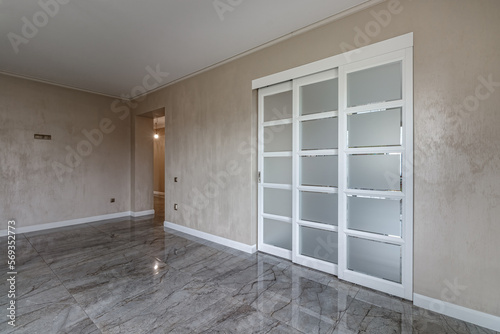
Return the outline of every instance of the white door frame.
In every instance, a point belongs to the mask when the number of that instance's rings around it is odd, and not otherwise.
[[[403,137],[401,146],[374,148],[347,148],[346,135],[341,135],[339,139],[339,184],[339,266],[338,277],[345,280],[407,299],[412,301],[413,287],[413,70],[412,47],[349,64],[339,67],[339,134],[347,134],[347,114],[371,110],[379,110],[402,107]],[[346,226],[347,220],[347,195],[363,195],[384,198],[402,199],[402,234],[401,238],[379,235],[351,230]],[[369,68],[395,62],[402,61],[402,100],[371,104],[357,107],[347,107],[347,74]],[[347,155],[356,154],[386,153],[384,154],[402,154],[402,191],[395,191],[352,190],[347,188]],[[382,242],[401,246],[402,255],[401,284],[352,271],[347,268],[347,236]]]
[[[338,274],[339,278],[363,285],[411,300],[413,285],[413,126],[413,33],[400,36],[355,50],[261,78],[252,81],[252,89],[259,89],[259,171],[263,173],[263,157],[269,153],[263,154],[263,126],[268,124],[263,123],[263,108],[261,94],[269,94],[275,89],[291,89],[292,81],[313,74],[338,68],[339,72],[339,226],[339,259]],[[386,152],[402,153],[403,190],[399,193],[380,192],[381,197],[394,197],[403,199],[403,231],[401,241],[395,241],[392,237],[380,236],[379,241],[401,244],[403,253],[402,280],[400,284],[376,278],[351,271],[346,268],[346,235],[355,235],[359,237],[368,237],[361,232],[349,231],[345,225],[346,213],[345,207],[347,194],[352,190],[347,190],[345,181],[346,169],[346,155],[357,149],[346,149],[346,137],[345,133],[347,112],[355,112],[357,107],[353,108],[347,108],[345,98],[346,91],[345,78],[350,71],[358,70],[394,61],[399,58],[403,63],[403,100],[371,105],[371,109],[386,108],[403,103],[403,123],[404,131],[403,146],[396,148],[386,148]],[[294,204],[291,223],[295,222],[293,230],[293,244],[297,244],[298,240],[297,225],[298,213],[297,209],[298,183],[297,175],[298,147],[297,137],[298,125],[297,115],[294,110],[294,119],[284,121],[275,121],[277,124],[294,123],[293,164],[293,185],[286,189],[293,189],[292,200]],[[263,244],[263,210],[262,193],[264,185],[259,181],[259,215],[258,232],[259,240],[258,244],[259,250],[301,262],[296,250],[292,252]],[[327,268],[316,267],[317,269],[333,272]],[[290,156],[288,152],[276,156]],[[266,87],[282,83],[283,86]],[[369,193],[374,196],[374,191]]]

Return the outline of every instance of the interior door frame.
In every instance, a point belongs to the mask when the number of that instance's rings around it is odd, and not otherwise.
[[[402,162],[402,168],[405,172],[404,189],[405,202],[403,210],[405,225],[403,236],[405,243],[402,269],[402,283],[385,282],[380,279],[373,280],[371,276],[359,274],[354,275],[345,268],[346,261],[344,252],[342,261],[343,265],[338,267],[338,274],[339,278],[382,291],[407,299],[412,301],[413,285],[413,32],[370,45],[318,61],[251,81],[253,90],[285,82],[290,85],[292,80],[336,68],[339,68],[339,150],[345,145],[345,136],[340,127],[342,123],[341,117],[345,118],[340,111],[341,106],[345,106],[345,87],[342,87],[342,77],[352,64],[365,61],[370,64],[370,59],[380,59],[384,57],[395,57],[391,53],[397,52],[403,59],[403,89],[406,109],[403,113],[405,130],[404,146],[407,153]],[[340,207],[344,208],[345,202],[345,180],[340,176],[339,182],[339,232],[345,232],[345,212],[341,214]],[[262,157],[263,147],[261,124],[263,109],[259,97],[259,171],[263,171],[263,161]],[[262,187],[259,181],[259,226],[259,250],[267,252],[265,245],[261,244],[262,238]],[[339,161],[339,175],[346,175],[345,156],[343,161]],[[346,246],[339,233],[339,265],[340,263],[341,250],[345,252]],[[290,258],[293,252],[286,252],[283,257]],[[345,150],[339,155],[339,159],[346,154]],[[297,237],[295,232],[293,241]],[[292,203],[297,203],[295,198]],[[298,208],[291,208],[295,211]],[[340,192],[344,193],[340,197]]]

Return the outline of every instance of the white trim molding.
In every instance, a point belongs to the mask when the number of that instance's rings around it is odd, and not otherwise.
[[[122,97],[91,90],[86,89],[64,84],[58,83],[52,81],[46,80],[31,76],[13,73],[5,71],[0,71],[0,74],[8,76],[40,83],[50,85],[82,92],[92,94],[98,95],[110,98],[122,100]]]
[[[464,321],[483,327],[496,331],[500,331],[500,317],[489,314],[443,301],[418,294],[413,294],[413,301],[414,305],[425,309]]]
[[[154,215],[155,211],[154,209],[150,209],[152,210],[148,210],[137,212],[130,212],[130,216],[135,217],[139,217],[151,215]]]
[[[241,243],[236,241],[221,237],[184,226],[165,221],[163,227],[172,229],[181,232],[203,239],[216,243],[238,250],[251,254],[257,252],[256,245],[249,245]]]
[[[89,217],[80,218],[57,222],[54,222],[42,224],[16,228],[16,234],[33,232],[56,228],[65,227],[87,223],[95,222],[112,219],[127,217],[139,217],[154,214],[154,210],[146,210],[148,211],[136,212],[128,211],[116,213],[102,215]],[[4,229],[0,231],[0,237],[7,236],[7,231],[8,230]]]

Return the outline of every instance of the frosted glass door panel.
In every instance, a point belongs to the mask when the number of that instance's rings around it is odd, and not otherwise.
[[[305,115],[329,111],[334,111],[338,110],[338,78],[303,86],[300,89],[301,104],[300,115]]]
[[[392,146],[396,146],[401,145],[401,131],[402,127],[401,118],[401,108],[394,109],[384,110],[380,111],[354,114],[347,116],[348,132],[348,147],[369,147]]]
[[[385,235],[396,236],[401,237],[401,216],[402,200],[367,198],[352,196],[347,196],[347,218],[348,216],[347,227],[350,229],[367,232]]]
[[[264,143],[264,152],[273,152],[288,151],[292,151],[292,124],[284,124],[286,125],[281,125],[264,127],[263,139]]]
[[[401,154],[367,154],[365,155],[352,155],[348,156],[348,187],[352,189],[379,190],[385,191],[386,190],[401,191]]]
[[[322,230],[301,226],[300,229],[300,254],[317,259],[336,264],[338,263],[338,234],[335,232]]]
[[[263,239],[264,243],[270,245],[289,250],[293,249],[292,248],[292,227],[291,223],[279,221],[268,219],[264,219],[263,226]]]
[[[402,62],[395,62],[347,74],[347,103],[348,107],[358,106],[373,103],[384,102],[402,99]]]
[[[400,246],[353,237],[348,237],[347,242],[347,268],[353,271],[384,279],[399,283],[401,283],[401,248]]]
[[[269,188],[264,188],[264,199],[263,197],[264,205],[264,213],[282,216],[287,217],[291,217],[292,213],[292,191],[290,190],[275,189]]]
[[[292,157],[270,157],[268,158],[264,158],[264,183],[287,184],[292,184]]]
[[[338,119],[336,118],[331,118],[307,121],[301,122],[301,150],[326,149],[334,149],[338,148]]]
[[[338,194],[332,194],[312,192],[300,192],[300,218],[301,220],[314,222],[338,226]]]
[[[292,110],[293,112],[292,103],[293,100],[292,95],[292,91],[289,91],[281,93],[264,97],[264,122],[292,118]]]
[[[338,187],[338,156],[318,156],[316,157],[301,157],[301,184],[307,186],[315,186]]]

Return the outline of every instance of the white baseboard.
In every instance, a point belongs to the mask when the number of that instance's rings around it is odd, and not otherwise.
[[[154,195],[158,195],[163,196],[165,195],[165,192],[154,191]]]
[[[500,331],[500,317],[478,311],[443,301],[418,294],[413,294],[413,302],[416,306],[464,321],[496,331]]]
[[[128,211],[103,215],[88,217],[56,222],[42,224],[23,227],[16,227],[16,234],[33,232],[50,229],[70,226],[87,223],[94,222],[111,219],[127,217],[138,217],[147,215],[154,214],[154,210],[146,210],[148,211],[136,212]],[[0,236],[7,236],[7,230],[0,230]]]
[[[137,212],[130,212],[130,216],[134,217],[138,217],[150,215],[154,215],[155,211],[153,208],[152,210],[148,210]]]
[[[164,223],[164,227],[172,229],[178,231],[200,238],[216,243],[235,249],[242,251],[246,253],[252,254],[256,252],[256,245],[249,245],[214,235],[176,224],[165,221]]]

